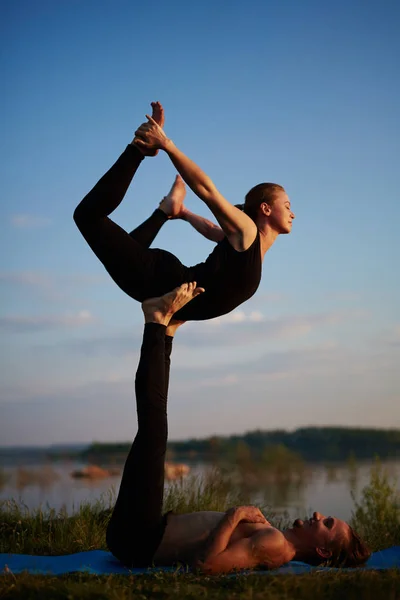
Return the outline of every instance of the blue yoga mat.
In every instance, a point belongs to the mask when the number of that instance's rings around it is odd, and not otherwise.
[[[161,571],[168,572],[176,572],[175,568],[167,567],[128,569],[124,567],[109,552],[98,550],[60,556],[38,556],[14,554],[0,554],[0,572],[4,574],[10,571],[15,574],[25,571],[34,574],[48,574],[59,575],[74,572],[84,572],[94,574],[137,574]],[[400,568],[400,545],[373,553],[366,565],[362,569],[375,569],[380,570],[392,568]],[[313,567],[301,562],[293,561],[273,571],[253,571],[254,574],[299,574],[317,571],[335,571],[340,570],[323,567]]]

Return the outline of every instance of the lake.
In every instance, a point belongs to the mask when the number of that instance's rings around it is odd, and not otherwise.
[[[103,496],[107,499],[119,489],[120,474],[107,477],[99,480],[77,479],[71,477],[71,472],[80,469],[87,465],[76,461],[42,462],[25,466],[13,464],[2,464],[3,480],[0,484],[0,500],[15,500],[21,502],[31,510],[40,507],[58,510],[65,508],[68,514],[72,514],[82,502],[95,502]],[[304,484],[300,486],[290,485],[282,486],[271,484],[252,488],[251,502],[262,507],[269,507],[275,512],[287,511],[291,517],[304,516],[314,510],[346,520],[350,518],[354,504],[349,491],[353,488],[358,499],[364,486],[368,484],[372,463],[363,463],[354,468],[343,465],[332,467],[326,467],[319,465],[308,465]],[[382,463],[392,478],[400,482],[400,461]],[[209,467],[199,464],[191,467],[191,473],[200,475]]]

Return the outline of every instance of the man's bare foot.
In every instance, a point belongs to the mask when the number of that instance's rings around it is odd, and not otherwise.
[[[169,218],[173,219],[177,219],[181,217],[185,211],[184,202],[185,197],[186,193],[186,188],[185,183],[180,175],[177,175],[171,188],[167,196],[166,195],[160,203],[159,207]]]
[[[152,118],[162,127],[164,127],[165,119],[165,115],[163,107],[159,101],[155,102],[151,102],[152,110]],[[139,149],[141,153],[145,156],[156,156],[160,150],[156,149],[146,150],[135,145],[135,147]]]
[[[148,299],[142,303],[142,307],[144,314],[146,323],[150,322],[159,323],[168,326],[169,323],[173,315],[185,305],[194,298],[205,291],[204,288],[197,287],[195,282],[183,284],[172,291],[160,297]]]

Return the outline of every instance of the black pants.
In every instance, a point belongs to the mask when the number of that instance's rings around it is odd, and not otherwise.
[[[164,483],[164,465],[168,433],[167,424],[167,401],[172,343],[173,338],[165,335],[166,327],[155,323],[149,323],[145,325],[140,359],[136,375],[135,385],[138,423],[138,430],[125,464],[118,496],[107,531],[107,544],[111,552],[124,564],[129,567],[151,566],[153,557],[163,535],[166,523],[166,517],[162,515]]]
[[[183,283],[192,281],[193,275],[190,268],[184,266],[173,254],[161,249],[150,249],[149,247],[167,218],[164,212],[158,209],[141,225],[129,234],[108,217],[122,201],[132,179],[143,158],[142,154],[133,145],[129,145],[114,164],[83,199],[75,210],[74,219],[82,235],[118,286],[131,297],[141,302],[148,298],[163,295]],[[176,316],[185,320],[197,317],[192,315],[193,308],[185,307],[185,315]],[[195,306],[196,299],[191,304]]]

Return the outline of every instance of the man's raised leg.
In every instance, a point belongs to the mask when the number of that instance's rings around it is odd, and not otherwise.
[[[118,496],[107,531],[107,544],[112,553],[127,566],[149,566],[163,534],[163,520],[162,513],[164,482],[164,465],[167,440],[167,410],[166,361],[165,353],[167,328],[174,313],[204,290],[196,287],[195,282],[183,285],[166,295],[145,301],[142,306],[145,318],[145,325],[140,359],[135,382],[138,425],[138,430],[125,464]],[[170,328],[169,335],[174,331]]]

